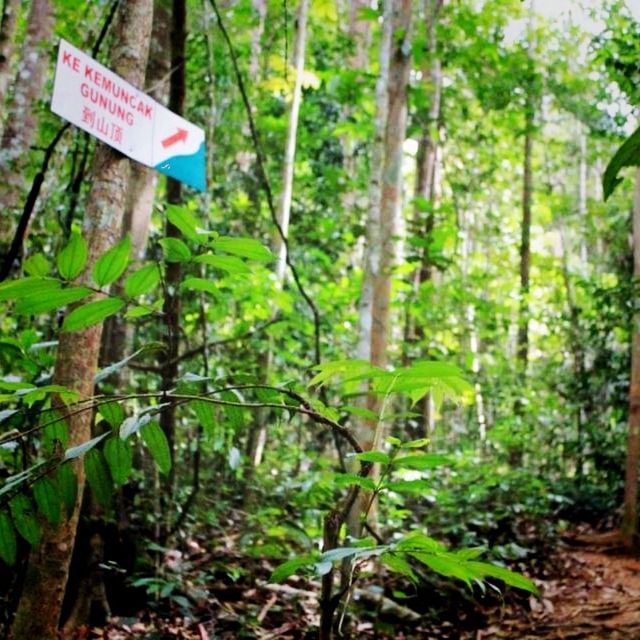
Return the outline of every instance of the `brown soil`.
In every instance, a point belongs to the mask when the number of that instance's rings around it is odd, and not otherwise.
[[[640,638],[640,557],[624,553],[614,536],[608,535],[601,539],[580,537],[564,542],[559,549],[559,570],[556,578],[538,582],[541,594],[540,598],[531,597],[529,601],[530,612],[526,613],[508,608],[495,618],[489,626],[475,633],[475,640],[488,640],[493,638],[567,640],[628,640]]]

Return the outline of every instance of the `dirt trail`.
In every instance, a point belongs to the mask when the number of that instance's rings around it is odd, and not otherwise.
[[[575,546],[575,544],[563,544],[559,550],[559,578],[539,582],[542,598],[530,598],[530,613],[522,615],[522,611],[506,610],[500,620],[496,619],[488,628],[477,632],[476,640],[488,640],[492,638],[509,638],[521,640],[547,639],[578,640],[624,640],[640,639],[640,557],[632,557],[610,548],[605,548],[601,545]]]

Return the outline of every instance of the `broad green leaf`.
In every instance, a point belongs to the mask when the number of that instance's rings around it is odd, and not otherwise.
[[[366,462],[372,462],[377,463],[388,464],[391,460],[389,456],[385,453],[380,451],[364,451],[366,452],[359,453],[355,455],[355,458],[361,461]]]
[[[169,222],[179,229],[184,236],[188,239],[195,242],[206,242],[208,234],[198,232],[199,221],[196,217],[187,207],[175,205],[168,205],[166,211]]]
[[[198,420],[204,431],[209,435],[215,434],[216,426],[215,415],[211,404],[207,402],[199,400],[190,403],[191,406],[196,414]]]
[[[52,455],[57,452],[64,451],[68,445],[69,434],[67,421],[58,410],[49,410],[42,414],[39,421],[40,425],[46,425],[43,429],[42,433],[43,437],[43,453],[46,455]]]
[[[438,541],[418,531],[412,531],[403,538],[396,544],[396,548],[401,551],[407,551],[412,550],[423,551],[433,553],[441,553],[446,552],[446,548]]]
[[[51,265],[41,253],[37,253],[26,259],[23,265],[24,270],[29,276],[43,277],[49,275],[51,270]]]
[[[381,557],[381,562],[392,570],[405,576],[415,585],[418,581],[418,577],[407,560],[402,555],[389,552],[384,552]]]
[[[377,422],[378,418],[378,414],[374,411],[362,407],[352,406],[346,405],[348,406],[342,406],[340,409],[353,415],[373,421]]]
[[[128,319],[134,319],[143,317],[153,314],[154,310],[148,307],[138,306],[130,306],[125,313],[124,317]]]
[[[468,562],[470,569],[474,570],[483,577],[487,577],[500,579],[506,584],[513,587],[524,590],[537,595],[538,591],[537,587],[531,580],[520,574],[509,570],[505,568],[494,565],[490,563],[473,561]]]
[[[11,280],[0,283],[0,302],[20,299],[26,297],[31,297],[47,295],[61,289],[61,282],[56,279],[36,277],[27,277],[14,280]]]
[[[309,386],[321,385],[335,377],[343,378],[348,377],[361,377],[365,379],[367,375],[380,374],[380,370],[372,366],[369,362],[364,360],[351,359],[349,360],[344,360],[325,362],[312,368],[318,372],[309,383]]]
[[[631,166],[640,166],[640,126],[631,135],[619,148],[609,162],[606,168],[602,179],[604,200],[606,201],[616,188],[623,180],[617,176],[623,168]]]
[[[144,425],[140,431],[141,437],[148,448],[161,473],[168,474],[171,468],[171,454],[167,439],[159,424],[155,421],[151,421]]]
[[[119,428],[125,418],[124,410],[119,402],[114,401],[102,404],[98,408],[99,412],[106,421],[115,429]]]
[[[401,447],[406,449],[421,448],[427,446],[430,442],[430,438],[422,438],[407,442],[401,444]]]
[[[180,286],[181,289],[189,289],[206,292],[215,296],[219,296],[219,290],[215,282],[203,278],[195,277],[191,277],[185,279]]]
[[[72,464],[63,464],[58,467],[56,474],[56,481],[61,497],[66,509],[68,518],[73,513],[75,506],[77,495],[77,478],[73,468]]]
[[[409,455],[395,458],[393,462],[395,466],[419,470],[423,470],[435,468],[444,465],[451,464],[452,460],[450,456],[444,454],[430,453],[426,453],[422,454]]]
[[[72,332],[81,330],[101,322],[106,318],[120,311],[124,305],[124,301],[118,298],[107,298],[90,302],[76,308],[65,317],[62,327],[62,331]]]
[[[132,471],[132,465],[133,455],[130,445],[117,437],[113,437],[106,441],[104,448],[104,456],[109,466],[112,478],[116,484],[122,485],[126,483]]]
[[[232,275],[241,274],[246,274],[251,273],[251,269],[244,261],[237,257],[233,256],[229,256],[209,254],[202,255],[198,255],[194,261],[198,263],[202,263],[224,271]]]
[[[17,542],[15,531],[11,518],[5,510],[1,510],[0,513],[0,558],[7,564],[11,566],[15,564],[16,560]]]
[[[220,237],[208,243],[213,249],[234,255],[258,261],[269,262],[274,259],[272,252],[258,241],[252,238],[234,237]]]
[[[460,561],[450,554],[443,554],[439,555],[422,552],[409,552],[407,553],[427,566],[437,573],[448,577],[452,577],[461,580],[471,587],[471,581],[479,578],[478,574],[467,563]]]
[[[12,498],[9,504],[15,527],[23,538],[33,546],[39,543],[41,536],[41,529],[37,519],[34,505],[30,498],[21,493]]]
[[[75,279],[83,270],[87,262],[88,248],[86,240],[79,233],[73,233],[67,245],[60,252],[57,257],[57,265],[59,274],[63,279],[71,281]]]
[[[61,520],[61,498],[58,489],[52,481],[46,477],[42,477],[33,485],[33,491],[34,497],[40,511],[52,525],[58,525]]]
[[[127,267],[132,247],[131,239],[128,235],[99,257],[94,266],[92,272],[93,279],[98,287],[103,287],[114,282],[123,274]]]
[[[126,295],[130,297],[137,297],[147,293],[157,286],[160,280],[160,274],[158,266],[152,263],[142,267],[127,277],[125,280],[124,286]]]
[[[91,450],[109,435],[109,432],[100,435],[95,437],[86,442],[71,448],[66,451],[64,456],[65,460],[71,460],[81,456]]]
[[[223,410],[226,417],[235,431],[241,430],[244,426],[244,420],[245,416],[242,407],[223,405]],[[220,394],[221,399],[228,402],[240,402],[243,400],[233,391],[226,391]]]
[[[362,477],[355,474],[336,474],[335,478],[335,482],[338,487],[342,487],[350,485],[356,485],[366,490],[373,491],[376,487],[375,481],[369,477]]]
[[[192,259],[192,254],[189,248],[182,240],[175,238],[163,238],[159,240],[159,242],[163,249],[166,262],[187,262]]]
[[[423,493],[430,489],[430,484],[428,481],[419,479],[415,479],[411,480],[398,480],[386,483],[383,488],[394,491],[398,493],[408,493],[412,494],[419,493]]]
[[[22,315],[33,315],[47,312],[58,309],[88,296],[92,293],[91,290],[85,287],[70,287],[70,288],[47,291],[46,292],[38,291],[31,294],[20,299],[14,307],[14,313]]]
[[[301,568],[305,566],[310,566],[314,564],[316,560],[313,556],[306,556],[296,557],[289,560],[275,568],[271,575],[270,581],[273,583],[279,583],[297,572]]]
[[[110,506],[113,489],[112,481],[108,466],[102,453],[99,449],[94,448],[87,452],[84,462],[87,481],[98,503],[106,509]]]

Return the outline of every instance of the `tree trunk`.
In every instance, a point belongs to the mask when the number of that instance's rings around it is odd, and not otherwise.
[[[410,65],[412,5],[410,0],[392,0],[385,6],[385,16],[393,28],[389,36],[389,48],[386,47],[384,22],[381,48],[379,89],[384,119],[376,123],[384,133],[383,145],[380,149],[382,161],[379,170],[372,157],[371,199],[369,223],[367,229],[368,252],[365,266],[361,304],[359,357],[368,359],[371,364],[383,368],[387,366],[387,350],[390,327],[390,299],[393,267],[396,260],[396,235],[401,211],[403,150],[407,119],[407,93]],[[376,449],[381,445],[384,435],[384,423],[380,415],[377,421],[358,421],[355,432],[362,447]],[[362,491],[351,512],[349,525],[353,535],[358,528],[357,518],[369,508],[369,515],[374,519],[375,506],[370,504],[370,497]],[[380,412],[379,398],[369,396],[367,403],[369,409]],[[382,57],[386,55],[390,57],[389,66]],[[391,43],[391,33],[396,37]],[[387,85],[382,95],[383,85]],[[386,13],[390,7],[391,15]],[[369,344],[364,341],[368,336]]]
[[[640,314],[636,313],[633,317],[631,355],[631,377],[629,395],[629,421],[625,480],[624,511],[621,529],[622,539],[629,548],[637,543],[638,527],[638,462],[640,454]],[[633,245],[634,267],[633,276],[636,283],[640,277],[640,169],[636,169],[633,208]]]
[[[169,262],[166,269],[166,292],[163,308],[166,330],[164,360],[162,367],[162,390],[168,390],[174,387],[178,374],[179,366],[178,362],[180,341],[180,320],[181,302],[179,288],[182,276],[182,270],[180,262]],[[169,91],[169,109],[182,116],[184,109],[186,86],[185,81],[186,5],[185,0],[173,0],[171,39],[171,66],[172,72]],[[175,483],[175,451],[176,407],[173,403],[161,410],[160,425],[168,440],[171,457],[171,470],[167,477],[163,508],[165,520],[168,516],[167,506],[172,497]],[[168,204],[182,204],[182,183],[172,178],[167,178],[166,194]],[[176,238],[181,236],[180,230],[167,220],[164,236]]]
[[[0,20],[0,108],[4,108],[11,71],[11,59],[15,43],[15,34],[18,14],[20,9],[21,0],[4,0],[4,4],[2,16]]]
[[[0,173],[2,177],[0,184],[0,210],[4,213],[0,217],[0,245],[7,245],[11,239],[13,217],[11,213],[19,203],[23,192],[25,170],[28,165],[30,147],[37,133],[36,102],[42,98],[48,65],[48,46],[51,40],[53,22],[51,0],[32,0],[28,18],[27,31],[15,80],[15,89],[9,108],[0,145]]]
[[[23,592],[13,626],[14,640],[52,640],[56,638],[61,605],[66,585],[84,485],[84,470],[81,460],[74,465],[78,484],[78,495],[73,515],[56,528],[46,527],[41,544],[32,550]],[[119,240],[129,175],[129,160],[101,143],[96,150],[92,170],[93,180],[86,207],[84,232],[89,248],[87,266],[79,280],[79,285],[89,282],[92,268],[99,256]],[[148,53],[153,11],[153,0],[124,0],[121,5],[110,65],[114,71],[135,86],[142,86]],[[78,391],[81,397],[91,397],[93,393],[93,379],[97,366],[103,325],[99,324],[75,333],[61,333],[59,342],[53,382]],[[69,445],[73,446],[86,441],[90,438],[92,415],[90,411],[69,417]]]
[[[285,237],[288,237],[292,196],[294,167],[299,113],[302,97],[302,78],[304,70],[304,66],[309,0],[301,0],[298,8],[296,20],[296,30],[294,50],[294,58],[295,76],[293,94],[289,111],[289,117],[283,165],[282,186],[277,214],[279,224]],[[281,237],[277,233],[274,244],[275,250],[278,260],[276,270],[276,277],[281,284],[284,280],[286,271],[286,248]]]
[[[366,233],[366,247],[364,259],[362,288],[359,304],[359,339],[356,351],[357,358],[369,361],[371,352],[373,279],[380,259],[380,214],[385,144],[385,135],[389,105],[388,91],[394,4],[398,0],[385,0],[384,7],[382,30],[379,48],[379,69],[375,94],[376,106],[375,123],[375,137],[372,143],[370,158],[371,174],[369,188],[369,204]],[[368,431],[359,433],[361,444],[366,447],[367,443],[371,446],[372,436]]]

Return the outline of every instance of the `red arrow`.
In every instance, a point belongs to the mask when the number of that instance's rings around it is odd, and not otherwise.
[[[161,141],[162,146],[165,148],[169,147],[180,141],[185,142],[187,138],[188,134],[187,130],[180,128],[178,128],[177,132],[174,134]]]

